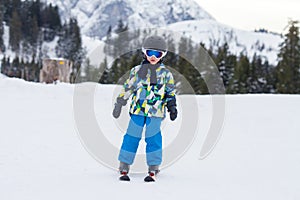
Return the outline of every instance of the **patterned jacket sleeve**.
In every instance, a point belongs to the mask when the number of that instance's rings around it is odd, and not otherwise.
[[[131,69],[129,77],[125,82],[121,91],[118,97],[119,98],[121,98],[127,101],[130,98],[131,94],[135,91],[136,85],[135,87],[136,77],[135,68]]]
[[[166,103],[167,103],[172,101],[176,103],[176,99],[175,94],[176,90],[175,89],[175,85],[173,76],[171,72],[168,72],[166,76],[166,82],[165,99]]]

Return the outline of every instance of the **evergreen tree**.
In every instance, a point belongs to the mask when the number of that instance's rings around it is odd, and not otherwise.
[[[300,56],[300,46],[299,31],[299,27],[297,26],[298,22],[296,21],[289,21],[289,32],[285,35],[285,39],[281,46],[279,56],[278,54],[279,62],[277,68],[277,77],[278,81],[277,86],[277,91],[280,93],[300,93]]]
[[[187,80],[189,78],[188,69],[188,63],[185,59],[185,57],[188,53],[188,39],[185,37],[181,37],[179,44],[178,53],[179,54],[178,61],[176,67],[176,71],[177,69],[179,73],[186,77]]]
[[[120,58],[116,58],[118,59],[115,59],[111,67],[110,72],[108,78],[111,82],[110,83],[114,84],[118,83],[119,78],[121,77],[120,68],[121,66],[120,62]]]
[[[185,37],[181,37],[179,44],[178,53],[178,55],[176,55],[176,59],[177,63],[174,67],[177,72],[179,72],[180,73],[176,76],[175,77],[175,81],[177,78],[177,91],[180,93],[191,93],[185,82],[186,80],[189,84],[193,89],[195,93],[199,93],[199,81],[197,81],[197,77],[201,76],[198,72],[188,60],[192,62],[194,53],[195,50],[192,44],[191,40]]]
[[[120,74],[117,80],[117,83],[120,82],[120,78],[122,78],[127,72],[131,70],[131,68],[135,66],[135,64],[131,63],[132,59],[134,56],[133,57],[133,52],[130,52],[126,54],[122,56],[121,55],[120,61],[119,74]],[[123,84],[126,79],[120,83]],[[127,76],[126,78],[128,78]],[[130,55],[127,55],[128,54]]]
[[[19,15],[20,13],[22,8],[22,4],[21,0],[11,0],[12,4],[13,12],[14,10],[18,12]]]
[[[3,53],[5,50],[5,46],[3,38],[4,30],[3,21],[4,23],[4,6],[0,1],[0,53]]]
[[[102,75],[99,81],[99,83],[104,84],[108,84],[112,82],[113,81],[109,80],[109,75],[110,71],[108,67],[107,59],[106,56],[103,63],[101,63],[100,68],[101,73],[102,71]]]
[[[31,26],[30,31],[31,37],[29,37],[29,41],[31,45],[35,48],[37,47],[38,40],[39,34],[38,20],[37,20],[36,16],[34,16],[31,21],[31,25],[29,26]]]
[[[252,61],[249,65],[248,77],[246,83],[247,81],[247,93],[256,93],[260,91],[260,86],[258,80],[260,75],[259,73],[262,66],[262,62],[260,58],[255,55],[257,54],[255,54],[252,60]]]
[[[207,91],[203,91],[203,87],[204,81],[196,67],[198,66],[193,66],[190,62],[193,62],[195,59],[195,54],[196,56],[199,51],[198,50],[199,47],[197,46],[193,46],[193,43],[190,37],[187,41],[187,53],[186,57],[188,60],[187,65],[187,69],[184,73],[186,74],[183,76],[187,77],[190,84],[194,91],[192,92],[190,92],[188,88],[185,88],[186,92],[184,93],[191,93],[200,94],[203,92],[207,93],[205,92]]]
[[[195,87],[194,90],[196,93],[197,94],[207,94],[209,93],[208,89],[207,84],[204,79],[204,78],[208,78],[208,72],[207,68],[209,65],[209,55],[205,46],[203,43],[199,43],[201,44],[198,47],[198,49],[196,55],[194,59],[195,61],[193,62],[197,63],[197,66],[196,66],[200,72],[196,71],[198,72],[194,74],[194,78],[190,81],[195,82],[197,83],[196,89]]]
[[[229,47],[227,43],[226,42],[223,46],[218,48],[217,54],[215,59],[214,60],[217,66],[224,85],[227,89],[233,76],[233,71],[234,67],[236,64],[236,57],[230,54],[229,49]]]
[[[133,55],[129,58],[128,66],[126,67],[126,71],[130,70],[131,68],[140,64],[142,60],[142,52],[139,50],[134,51],[129,53]]]
[[[21,58],[21,61],[18,68],[20,71],[21,75],[21,79],[23,79],[27,81],[29,80],[28,76],[28,72],[27,65],[26,66],[23,58]]]
[[[72,78],[74,79],[79,73],[80,71],[80,67],[84,57],[84,50],[82,46],[82,42],[81,37],[80,28],[79,28],[77,20],[73,18],[74,19],[71,18],[69,25],[69,37],[70,41],[69,48],[69,55],[68,59],[72,61],[73,63],[73,70],[72,70],[74,74]]]
[[[19,57],[15,57],[12,62],[12,77],[14,77],[21,78],[21,74],[20,63]]]
[[[0,6],[2,6],[2,8],[3,20],[8,23],[10,18],[11,18],[12,6],[10,2],[10,0],[1,0],[0,2]]]
[[[65,23],[62,27],[62,28],[59,34],[59,39],[57,43],[56,49],[56,55],[63,58],[67,58],[71,57],[68,55],[70,54],[69,51],[70,51],[69,48],[71,47],[67,46],[70,44],[69,32],[69,28],[67,23]]]
[[[266,84],[263,90],[264,93],[276,93],[276,85],[277,81],[276,74],[276,67],[269,65],[268,61],[265,61],[263,65],[264,70],[266,73]]]
[[[235,67],[234,71],[234,75],[230,84],[230,88],[228,88],[228,90],[229,92],[234,94],[239,93],[247,93],[248,91],[248,82],[250,63],[248,57],[242,54],[241,54],[239,59]]]
[[[166,41],[167,41],[168,51],[168,52],[165,58],[162,59],[164,59],[164,63],[169,66],[175,69],[176,67],[177,61],[176,48],[172,37],[168,37]]]
[[[36,49],[38,35],[39,33],[38,18],[37,20],[38,15],[37,11],[34,6],[35,2],[29,1],[24,1],[23,3],[21,15],[22,21],[22,29],[23,37],[22,37],[25,42],[30,44],[27,46],[30,46]]]
[[[225,78],[226,76],[225,80],[224,85],[226,89],[226,93],[230,93],[231,84],[233,79],[234,79],[234,70],[237,64],[237,56],[232,54],[229,54],[226,60],[226,66],[227,66],[225,70]]]
[[[110,36],[110,32],[108,32],[108,36],[109,40],[106,45],[105,50],[109,56],[110,55],[115,59],[110,69],[106,69],[102,72],[106,74],[105,75],[105,76],[101,78],[100,82],[103,83],[114,83],[114,84],[118,83],[121,77],[125,74],[136,64],[133,64],[139,62],[135,56],[136,53],[137,55],[137,51],[131,52],[129,52],[130,48],[130,43],[133,40],[129,37],[135,37],[133,36],[139,33],[135,32],[129,33],[128,28],[128,26],[125,26],[122,20],[119,20],[119,23],[117,28],[114,32],[118,34],[112,38]],[[102,63],[103,66],[108,65],[103,63]]]
[[[85,76],[81,78],[80,82],[86,81],[89,82],[97,82],[99,81],[100,69],[95,67],[96,66],[91,65],[90,60],[88,59],[86,59],[83,65],[84,65],[84,72]]]
[[[5,74],[7,74],[6,67],[7,69],[7,63],[5,55],[2,59],[1,64],[1,69],[0,73]]]
[[[26,80],[36,82],[40,81],[39,80],[39,71],[40,71],[38,63],[36,61],[36,54],[32,54],[31,56],[32,58],[31,62],[26,62],[25,65],[25,72]]]
[[[268,62],[263,62],[260,56],[258,56],[255,54],[250,65],[250,69],[248,81],[248,91],[251,93],[267,93],[271,92],[271,89],[269,81],[271,79],[271,75],[270,70],[271,66],[269,66]]]
[[[61,23],[58,8],[57,6],[53,7],[50,3],[48,7],[47,5],[41,13],[42,23],[41,21],[44,32],[44,40],[49,41],[53,41],[54,37],[55,39],[56,33],[60,30],[61,26]],[[69,20],[71,21],[75,20],[73,19]]]
[[[51,8],[51,19],[50,28],[51,28],[55,31],[56,31],[60,30],[61,26],[61,21],[60,17],[59,10],[58,6],[54,6],[52,10]]]
[[[113,57],[117,57],[122,55],[123,53],[128,52],[129,48],[130,40],[129,35],[128,28],[127,24],[126,26],[124,25],[122,20],[119,20],[119,23],[117,28],[115,32],[116,33],[118,34],[113,41],[114,50],[113,51]]]
[[[42,17],[41,12],[42,2],[41,4],[40,0],[35,0],[34,2],[33,0],[29,9],[29,12],[32,13],[32,19],[35,16],[37,20],[37,23],[38,27],[42,27]]]
[[[11,70],[10,61],[10,57],[4,57],[2,61],[1,72],[2,73],[8,76],[11,76],[9,75]]]
[[[178,68],[177,63],[178,56],[176,53],[176,49],[174,41],[172,37],[167,37],[166,42],[167,42],[168,52],[166,56],[166,57],[163,58],[163,63],[170,69],[172,73],[174,78],[177,85],[177,87],[176,89],[178,93],[180,93],[182,89],[181,88],[180,82],[182,82],[181,79],[183,78],[181,74],[178,72]]]
[[[70,19],[69,23],[64,24],[61,31],[57,46],[56,47],[56,54],[60,57],[68,59],[73,62],[73,68],[71,76],[71,82],[74,82],[76,77],[79,73],[81,64],[85,53],[83,48],[82,47],[82,42],[81,38],[80,29],[79,27],[76,19],[72,18],[73,19]]]
[[[21,32],[22,25],[21,20],[17,11],[15,10],[14,9],[12,16],[12,20],[11,18],[10,24],[9,35],[10,35],[9,39],[9,43],[12,49],[12,51],[19,52],[21,40],[22,38],[22,30]]]

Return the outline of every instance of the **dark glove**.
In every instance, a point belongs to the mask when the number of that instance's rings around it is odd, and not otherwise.
[[[178,114],[176,107],[176,100],[172,100],[168,102],[167,105],[168,111],[170,115],[170,119],[173,121],[177,118],[177,114]]]
[[[113,116],[114,118],[118,118],[120,116],[122,108],[122,106],[125,106],[127,102],[127,101],[122,98],[123,97],[118,97],[116,102],[115,105],[113,112]]]
[[[173,122],[177,117],[177,112],[178,114],[176,107],[174,106],[169,109],[170,114],[170,118]]]

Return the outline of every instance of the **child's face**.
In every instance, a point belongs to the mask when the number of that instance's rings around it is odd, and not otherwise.
[[[160,59],[161,58],[156,58],[154,55],[150,57],[146,55],[147,60],[151,63],[150,64],[154,65],[158,63]]]

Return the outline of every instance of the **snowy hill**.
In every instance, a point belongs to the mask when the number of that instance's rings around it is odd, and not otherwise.
[[[300,160],[299,131],[300,95],[244,95],[226,96],[226,117],[221,138],[213,152],[205,160],[199,160],[199,153],[206,133],[209,127],[212,114],[211,96],[196,96],[199,106],[199,130],[198,135],[191,147],[182,158],[161,172],[156,183],[152,184],[143,184],[143,178],[146,173],[140,174],[131,174],[132,179],[130,183],[119,183],[117,172],[103,166],[93,159],[82,145],[75,129],[73,102],[74,85],[65,84],[47,85],[26,82],[18,79],[6,78],[0,78],[0,85],[0,122],[0,193],[1,199],[15,200],[20,199],[26,200],[83,199],[97,200],[102,199],[171,199],[175,200],[180,199],[265,200],[300,199],[300,175],[299,170]],[[116,87],[112,85],[98,85],[95,92],[95,100],[94,111],[100,127],[104,130],[106,136],[114,145],[119,146],[122,139],[122,130],[118,129],[116,122],[111,116],[112,104],[112,97]],[[181,121],[171,122],[167,119],[163,127],[163,136],[168,144],[178,133],[177,126]],[[185,104],[191,96],[179,97],[180,104]]]
[[[255,32],[246,31],[233,28],[227,25],[222,24],[214,20],[192,20],[188,21],[178,22],[168,26],[168,29],[182,34],[189,38],[190,37],[196,43],[202,42],[208,47],[212,47],[216,50],[226,42],[229,46],[231,53],[238,55],[241,53],[243,53],[251,58],[255,54],[259,55],[274,65],[277,61],[277,56],[279,52],[279,45],[282,41],[282,38],[278,35],[265,33]]]

